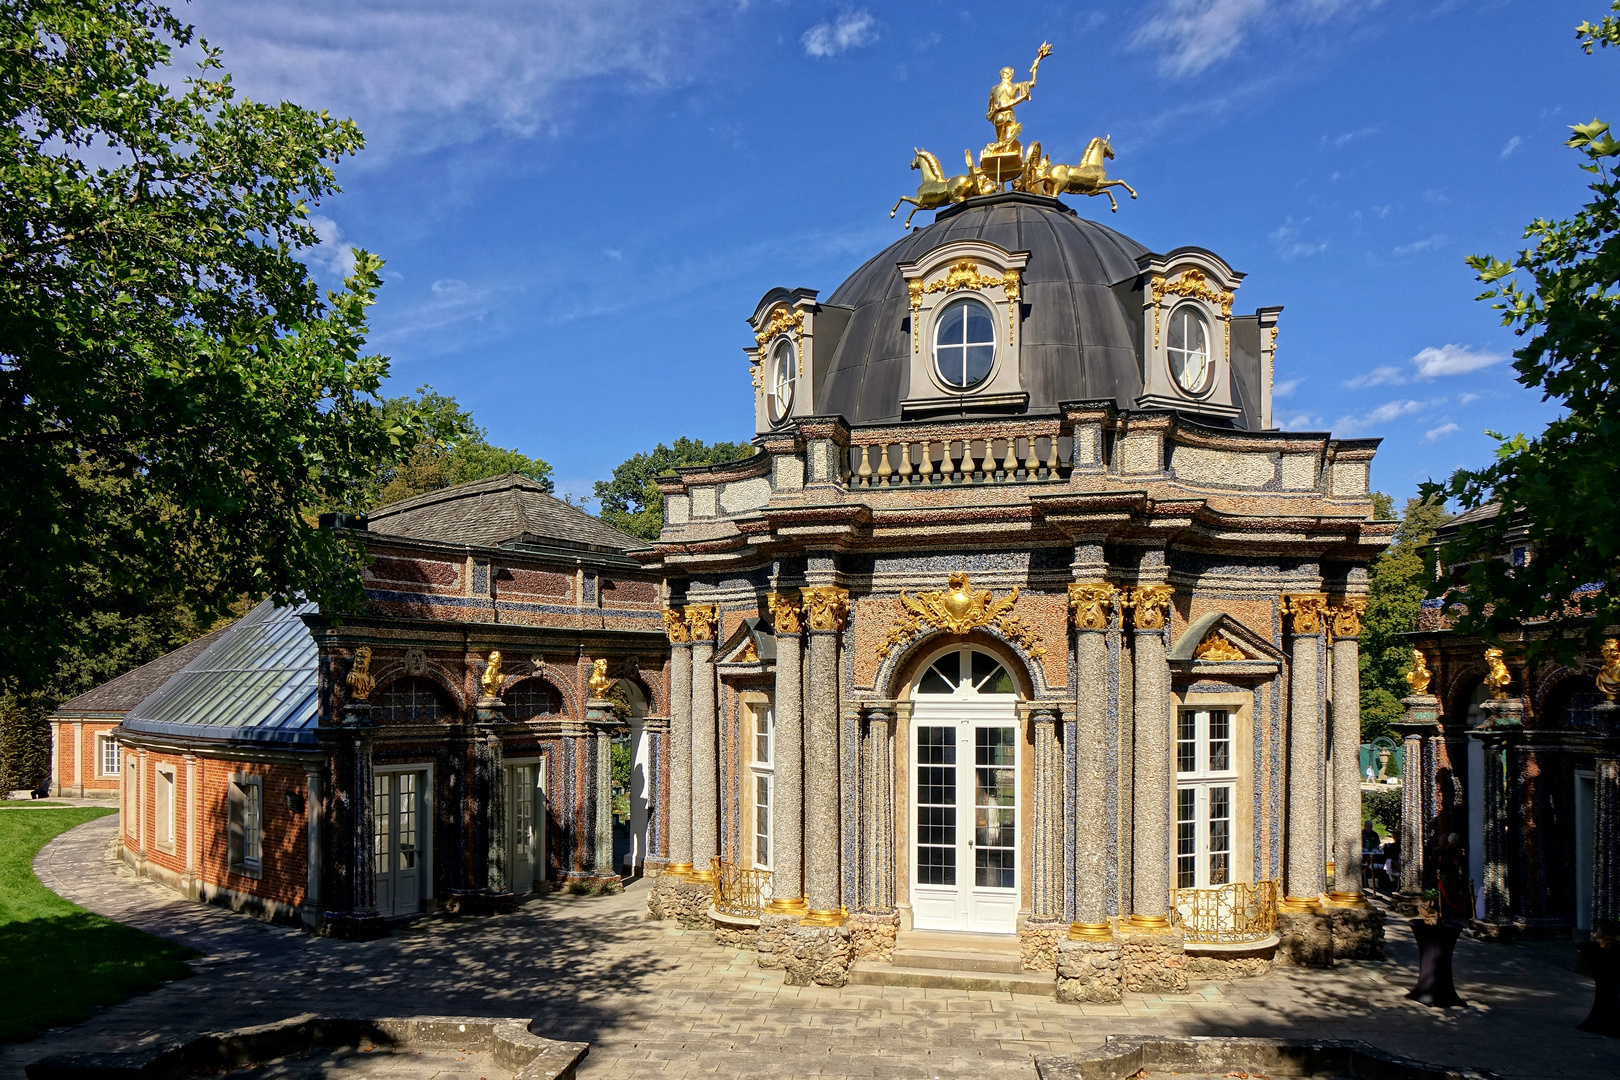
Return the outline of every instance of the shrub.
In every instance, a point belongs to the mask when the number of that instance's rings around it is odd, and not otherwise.
[[[1363,821],[1372,821],[1383,827],[1390,836],[1399,836],[1401,823],[1401,792],[1397,789],[1363,791]]]

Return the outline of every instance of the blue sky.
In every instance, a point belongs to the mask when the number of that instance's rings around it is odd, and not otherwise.
[[[1057,160],[1074,160],[1092,135],[1110,133],[1118,156],[1109,169],[1142,193],[1113,215],[1099,198],[1074,205],[1158,251],[1201,244],[1246,273],[1237,308],[1281,304],[1276,415],[1285,427],[1383,438],[1373,483],[1404,500],[1422,479],[1489,459],[1488,429],[1538,431],[1552,410],[1514,382],[1506,360],[1516,341],[1477,295],[1465,254],[1511,254],[1533,216],[1567,217],[1585,197],[1567,125],[1616,113],[1620,54],[1582,55],[1571,28],[1605,13],[1604,1],[1188,0],[1085,4],[583,2],[197,0],[181,10],[217,46],[243,92],[353,116],[368,135],[368,151],[340,169],[345,193],[314,210],[328,242],[310,258],[324,280],[336,281],[352,243],[388,260],[372,343],[393,358],[393,392],[429,383],[471,407],[494,441],[552,462],[560,490],[581,495],[629,454],[681,436],[745,440],[753,433],[745,319],[767,288],[805,286],[828,296],[847,274],[902,231],[887,209],[917,183],[908,166],[914,145],[952,161],[991,140],[983,103],[1001,65],[1026,70],[1043,38],[1054,46],[1020,120]]]

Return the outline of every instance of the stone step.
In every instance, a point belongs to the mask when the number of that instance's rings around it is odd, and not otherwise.
[[[893,953],[894,964],[906,967],[952,970],[966,972],[1019,974],[1023,969],[1017,953],[983,952],[958,949],[925,949],[897,946]]]
[[[848,975],[850,984],[1002,992],[1021,995],[1053,997],[1055,988],[1055,976],[1048,972],[976,972],[860,961],[852,965]]]

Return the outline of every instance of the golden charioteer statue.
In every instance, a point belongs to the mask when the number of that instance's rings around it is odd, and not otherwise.
[[[924,177],[914,196],[902,196],[891,210],[891,219],[904,202],[914,206],[904,224],[909,228],[916,212],[962,202],[969,197],[999,193],[1010,180],[1012,190],[1052,196],[1063,194],[1106,195],[1115,213],[1119,208],[1109,188],[1121,187],[1135,199],[1138,193],[1122,180],[1106,178],[1105,160],[1115,157],[1108,135],[1091,139],[1077,165],[1053,164],[1036,141],[1026,150],[1018,140],[1024,126],[1016,120],[1015,107],[1031,100],[1041,60],[1051,54],[1051,46],[1043,41],[1026,81],[1014,81],[1014,68],[1002,68],[1000,81],[991,90],[986,116],[995,129],[995,140],[983,148],[976,164],[971,150],[964,151],[967,173],[947,177],[936,155],[916,147],[910,168],[921,171]]]

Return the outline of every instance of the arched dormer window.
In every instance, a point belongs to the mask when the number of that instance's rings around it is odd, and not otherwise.
[[[1193,304],[1184,304],[1174,309],[1169,318],[1167,341],[1167,354],[1172,376],[1180,388],[1190,394],[1200,394],[1205,388],[1212,368],[1209,325],[1202,312]]]
[[[787,418],[791,411],[797,379],[797,357],[793,342],[785,337],[778,342],[773,351],[771,360],[769,405],[771,422],[778,423]]]
[[[402,724],[439,722],[449,719],[453,712],[446,700],[445,694],[432,680],[419,677],[404,677],[388,683],[378,692],[374,707],[378,721],[382,723]]]
[[[968,389],[979,384],[989,375],[994,365],[996,344],[995,319],[989,307],[981,301],[973,298],[964,298],[948,303],[936,321],[934,349],[936,369],[942,382],[955,389]]]
[[[969,647],[962,647],[945,653],[934,660],[924,672],[916,688],[917,695],[946,695],[959,697],[1016,694],[1017,688],[1006,668],[992,655]]]

